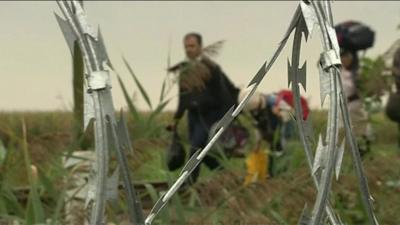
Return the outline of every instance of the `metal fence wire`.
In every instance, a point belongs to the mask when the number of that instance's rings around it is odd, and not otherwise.
[[[239,104],[232,106],[218,123],[206,147],[197,151],[188,161],[182,170],[178,178],[165,194],[160,197],[145,219],[140,201],[133,187],[124,152],[128,149],[132,149],[125,123],[122,117],[119,121],[116,120],[112,99],[109,71],[112,67],[105,48],[100,32],[95,32],[92,26],[88,23],[86,14],[81,4],[77,1],[60,1],[56,1],[64,17],[55,15],[72,53],[74,44],[78,42],[84,61],[86,78],[85,87],[84,123],[86,128],[91,119],[94,124],[95,146],[96,159],[92,168],[86,204],[90,212],[90,224],[96,225],[105,223],[105,208],[107,201],[115,196],[119,177],[121,172],[126,193],[130,220],[135,225],[150,225],[167,203],[198,165],[231,122],[240,113],[276,60],[285,46],[290,36],[294,32],[293,46],[291,60],[288,64],[288,80],[295,97],[295,119],[308,164],[317,192],[311,215],[302,214],[299,220],[301,224],[314,225],[324,224],[324,218],[328,217],[329,224],[336,225],[344,224],[333,208],[329,200],[333,176],[339,177],[345,142],[349,143],[352,159],[358,180],[363,202],[370,224],[378,225],[372,206],[373,200],[370,194],[366,177],[363,168],[356,140],[351,129],[347,104],[340,78],[340,70],[341,64],[339,47],[335,31],[333,27],[333,18],[330,1],[300,1],[287,30],[277,49],[270,60],[263,63],[246,87],[247,94]],[[303,120],[300,99],[300,85],[306,91],[306,63],[299,67],[301,50],[302,36],[307,40],[313,29],[319,27],[323,48],[318,65],[319,70],[321,105],[329,95],[329,107],[325,141],[320,136],[314,156],[310,141],[312,130],[311,122]],[[115,149],[118,160],[118,167],[109,178],[109,149]],[[339,127],[339,120],[343,121],[346,137],[341,143],[338,139]]]

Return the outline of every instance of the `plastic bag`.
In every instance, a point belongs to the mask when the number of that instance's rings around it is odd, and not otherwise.
[[[266,150],[264,150],[258,149],[250,153],[246,159],[247,175],[246,175],[244,184],[247,185],[254,182],[265,180],[267,176],[268,160],[267,154]]]
[[[176,130],[173,130],[172,142],[167,150],[167,155],[166,159],[167,161],[167,166],[170,171],[173,171],[181,167],[185,163],[186,153],[184,147],[181,142],[181,139]]]
[[[391,93],[388,100],[385,111],[386,113],[386,114],[390,120],[400,123],[400,93],[398,92],[394,93]]]

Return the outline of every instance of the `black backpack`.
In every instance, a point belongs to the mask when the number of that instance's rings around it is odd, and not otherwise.
[[[373,46],[375,38],[375,32],[365,25],[359,22],[353,21],[346,21],[335,26],[335,29],[340,47],[351,51],[355,51],[364,50]]]

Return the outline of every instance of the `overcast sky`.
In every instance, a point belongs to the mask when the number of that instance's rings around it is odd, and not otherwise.
[[[186,32],[197,31],[203,35],[205,45],[221,40],[226,40],[220,55],[215,59],[236,85],[245,85],[257,71],[264,60],[271,58],[283,36],[298,4],[296,1],[276,2],[270,1],[242,2],[236,1],[208,2],[161,2],[151,1],[147,2],[127,1],[119,2],[91,1],[84,4],[91,24],[100,25],[109,55],[113,64],[121,75],[132,95],[136,90],[132,80],[121,60],[121,55],[125,56],[150,95],[151,100],[156,104],[160,93],[162,79],[165,75],[166,62],[169,42],[171,42],[171,50],[172,64],[183,59],[182,37]],[[51,1],[9,2],[0,1],[0,26],[2,31],[0,35],[0,111],[21,110],[68,110],[72,109],[71,58],[69,50],[52,12],[61,14],[56,3]],[[400,31],[395,29],[400,22],[400,3],[396,1],[336,1],[332,4],[335,23],[351,19],[367,23],[376,33],[375,46],[367,52],[367,56],[374,57],[386,50],[400,35]],[[319,82],[316,66],[316,61],[321,51],[320,33],[316,30],[307,44],[302,47],[302,60],[308,60],[307,92],[303,94],[309,98],[313,107],[319,107]],[[271,92],[287,87],[287,59],[291,51],[291,40],[259,88],[262,92]],[[115,77],[112,77],[113,83],[112,92],[116,108],[125,107],[125,101]],[[148,109],[140,97],[137,102],[140,108]],[[174,109],[177,101],[172,101],[168,108]]]

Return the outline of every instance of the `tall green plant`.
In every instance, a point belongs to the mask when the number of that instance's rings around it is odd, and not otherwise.
[[[84,97],[83,93],[84,87],[84,65],[82,56],[81,51],[78,44],[76,43],[74,44],[73,61],[73,96],[74,104],[73,108],[74,120],[73,132],[76,139],[79,140],[83,133],[83,115],[84,111],[83,109],[84,105],[83,100],[84,102]]]
[[[379,97],[383,95],[385,91],[388,91],[390,87],[387,79],[383,75],[386,69],[385,63],[382,57],[378,57],[374,59],[372,58],[365,57],[361,59],[360,77],[359,75],[357,82],[359,83],[359,89],[363,97],[363,98],[372,97]]]
[[[34,166],[31,160],[28,142],[28,136],[32,136],[32,127],[28,135],[27,127],[25,123],[25,119],[22,119],[22,124],[18,130],[18,135],[11,131],[10,132],[14,143],[4,146],[0,140],[0,217],[6,221],[23,224],[42,224],[51,221],[55,224],[60,224],[61,218],[61,212],[65,199],[64,194],[66,186],[56,186],[58,180],[66,175],[64,170],[60,170],[61,165],[60,161],[52,157],[50,170]],[[15,174],[19,174],[22,172],[28,180],[28,195],[25,202],[25,195],[21,195],[20,188],[16,189],[14,185],[15,181],[12,181]],[[21,162],[22,166],[15,166],[15,158],[19,158],[21,155]],[[50,176],[46,173],[52,173],[54,176]],[[22,150],[18,151],[17,145]],[[21,120],[17,122],[21,125]],[[34,140],[34,137],[29,138]],[[45,196],[46,200],[43,199]]]
[[[23,207],[19,204],[18,200],[14,193],[12,192],[12,188],[5,179],[7,171],[7,160],[9,157],[11,151],[7,149],[6,148],[3,144],[1,140],[0,141],[0,218],[4,218],[10,215],[15,215],[18,217],[23,217],[24,211]]]
[[[23,119],[22,123],[23,139],[23,148],[25,167],[27,171],[28,181],[29,179],[30,189],[28,203],[26,214],[26,224],[36,224],[45,223],[45,216],[43,206],[39,196],[38,187],[38,177],[37,168],[31,164],[30,156],[28,150],[27,136],[26,125]]]
[[[173,82],[168,84],[167,76],[163,82],[159,100],[157,105],[153,110],[153,105],[149,97],[148,93],[134,72],[127,60],[124,57],[123,60],[135,84],[138,89],[141,96],[145,101],[149,109],[150,110],[148,114],[140,113],[138,109],[135,105],[134,100],[130,96],[125,84],[122,80],[118,74],[118,80],[122,90],[129,109],[131,115],[134,121],[135,138],[147,138],[158,137],[163,128],[164,125],[158,122],[157,119],[162,113],[165,108],[168,104],[172,98],[167,98],[168,95],[173,86]]]
[[[362,57],[361,61],[360,74],[357,81],[359,90],[362,97],[366,112],[367,112],[367,118],[369,122],[373,122],[371,118],[372,114],[376,113],[382,110],[381,96],[390,91],[390,81],[388,76],[383,76],[387,69],[383,58],[379,56],[375,59],[366,57]]]

